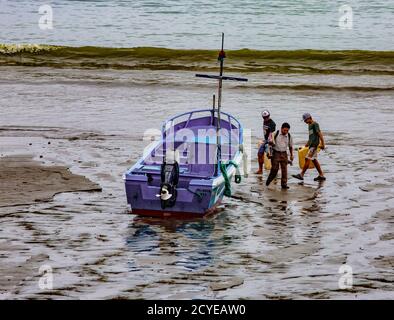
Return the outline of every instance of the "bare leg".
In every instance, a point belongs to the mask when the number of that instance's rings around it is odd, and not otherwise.
[[[309,167],[311,160],[307,158],[305,159],[305,163],[301,173],[302,178],[303,177],[305,173],[309,168]]]
[[[317,159],[316,159],[314,160],[313,161],[313,162],[319,174],[319,176],[324,177],[324,174],[319,163]]]
[[[259,167],[258,171],[254,172],[257,174],[262,174],[263,172],[264,156],[264,154],[258,154],[258,161]]]

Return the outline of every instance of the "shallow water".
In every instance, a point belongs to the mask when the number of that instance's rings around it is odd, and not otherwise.
[[[309,75],[245,74],[251,81],[243,86],[226,83],[224,94],[224,110],[234,114],[252,134],[251,156],[254,169],[257,142],[261,134],[261,110],[268,107],[277,123],[290,121],[292,134],[297,145],[305,143],[307,131],[300,118],[304,111],[311,112],[319,123],[326,137],[328,149],[319,155],[328,180],[320,185],[312,181],[316,172],[309,172],[304,186],[291,179],[289,192],[280,191],[277,183],[270,191],[265,187],[262,179],[252,174],[237,187],[233,198],[225,200],[220,212],[214,217],[192,221],[162,220],[137,217],[127,214],[122,175],[139,157],[147,143],[143,138],[146,128],[158,129],[165,118],[176,113],[210,106],[211,94],[215,92],[214,83],[195,78],[192,72],[173,72],[58,69],[18,67],[0,67],[0,155],[30,154],[47,164],[66,165],[75,173],[84,175],[102,187],[102,193],[69,193],[57,195],[53,201],[28,206],[0,208],[0,273],[3,278],[0,289],[0,297],[15,298],[172,298],[176,299],[205,298],[233,299],[244,298],[393,298],[394,139],[393,114],[394,91],[378,89],[394,84],[393,76]],[[38,269],[43,264],[50,265],[54,271],[53,291],[41,290],[38,286]],[[353,268],[353,289],[339,290],[339,267],[345,263]],[[317,90],[292,90],[289,85],[310,84]],[[263,87],[264,83],[277,83],[279,87]],[[290,173],[298,172],[297,165],[289,168]],[[318,90],[321,85],[330,86],[330,90]],[[341,86],[361,89],[337,90]],[[379,90],[362,90],[362,86]]]

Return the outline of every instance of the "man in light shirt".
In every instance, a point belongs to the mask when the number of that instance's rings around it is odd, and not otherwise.
[[[273,144],[273,148],[272,167],[268,178],[266,182],[267,187],[275,178],[277,174],[280,166],[281,170],[281,185],[282,189],[289,189],[287,182],[287,175],[288,155],[287,150],[291,151],[290,152],[290,160],[293,161],[294,160],[293,147],[293,140],[289,132],[290,126],[288,123],[283,123],[279,132],[279,130],[274,134],[272,144]]]

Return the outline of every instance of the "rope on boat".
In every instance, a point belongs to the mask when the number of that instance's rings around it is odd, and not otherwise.
[[[198,197],[198,200],[200,203],[203,198],[203,195],[199,192],[195,192],[191,190],[188,188],[186,188],[186,190],[195,195]]]
[[[239,147],[239,151],[242,152],[243,171],[243,174],[246,179],[248,176],[248,169],[247,165],[248,161],[248,156],[244,149],[244,147],[242,143]]]
[[[241,181],[241,173],[240,173],[238,164],[231,160],[225,163],[220,163],[220,169],[225,181],[225,186],[224,195],[228,197],[231,197],[232,193],[231,192],[231,183],[229,178],[227,174],[227,168],[229,165],[233,165],[236,169],[235,179],[235,183],[239,184]]]

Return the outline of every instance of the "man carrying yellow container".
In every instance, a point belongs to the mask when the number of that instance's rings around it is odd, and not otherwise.
[[[270,157],[270,148],[269,143],[272,139],[272,135],[275,131],[276,130],[276,126],[275,122],[271,119],[269,110],[264,110],[262,113],[263,121],[263,125],[264,141],[260,144],[258,152],[258,159],[259,169],[254,173],[258,174],[262,174],[263,172],[263,167],[265,160],[265,156]]]
[[[313,120],[311,114],[305,113],[303,116],[303,120],[308,126],[309,134],[309,138],[308,143],[304,146],[309,147],[309,150],[305,160],[305,163],[301,173],[296,175],[291,175],[295,178],[300,180],[304,180],[304,173],[308,170],[311,160],[318,171],[319,176],[314,179],[314,181],[322,181],[326,180],[323,172],[317,159],[318,148],[325,149],[325,144],[323,136],[318,123]]]

